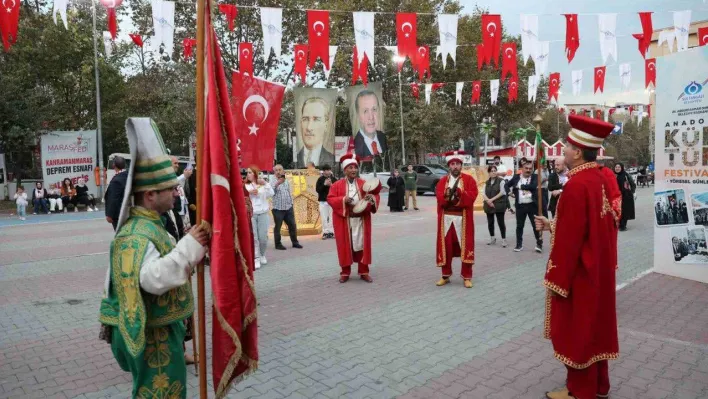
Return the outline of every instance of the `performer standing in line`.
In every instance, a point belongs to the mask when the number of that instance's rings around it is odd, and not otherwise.
[[[353,262],[358,262],[358,273],[361,279],[369,283],[374,282],[369,273],[369,267],[372,258],[371,231],[371,215],[377,212],[379,204],[379,195],[364,194],[363,188],[365,181],[358,177],[358,161],[355,154],[345,154],[340,160],[345,177],[333,183],[330,188],[327,200],[333,211],[333,221],[338,257],[341,269],[339,283],[346,283],[349,279],[351,272],[351,266]],[[352,208],[361,201],[366,201],[370,203],[362,213],[355,214]]]
[[[449,283],[452,272],[451,262],[453,257],[460,257],[462,262],[461,273],[466,288],[472,288],[472,281],[474,258],[474,203],[478,194],[477,182],[472,176],[461,172],[464,152],[460,150],[446,153],[446,159],[450,172],[437,183],[436,191],[438,214],[436,249],[437,266],[442,268],[442,277],[435,285],[443,286]]]
[[[117,225],[118,229],[110,249],[110,266],[106,276],[104,298],[101,303],[99,320],[103,325],[100,338],[110,343],[113,354],[122,370],[131,372],[133,380],[132,397],[186,397],[186,369],[183,343],[186,331],[184,321],[193,314],[194,301],[189,280],[193,268],[205,255],[209,239],[207,230],[201,227],[194,227],[178,243],[168,232],[160,215],[173,208],[175,191],[179,183],[155,123],[148,118],[129,118],[126,125],[131,154],[135,154],[129,168],[120,214]],[[131,195],[134,195],[135,206],[131,206]]]
[[[607,397],[610,387],[608,359],[618,359],[619,351],[616,313],[615,276],[617,257],[615,213],[611,204],[613,194],[607,178],[596,162],[597,152],[604,140],[614,129],[613,125],[593,118],[571,115],[568,120],[572,128],[567,137],[568,144],[564,150],[565,163],[570,168],[569,177],[557,206],[556,216],[551,224],[547,218],[536,216],[535,222],[538,230],[550,230],[552,247],[545,274],[546,300],[545,337],[551,339],[556,358],[567,367],[567,388],[546,394],[549,399],[594,399],[598,397]]]

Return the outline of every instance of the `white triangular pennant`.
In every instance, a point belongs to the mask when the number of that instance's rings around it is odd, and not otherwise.
[[[522,42],[521,47],[524,65],[526,65],[529,58],[534,59],[538,50],[538,15],[527,15],[521,14],[521,36]]]
[[[461,105],[462,103],[462,92],[464,84],[464,82],[457,82],[456,85],[456,103],[457,105]]]
[[[691,10],[685,10],[683,11],[674,11],[673,15],[675,35],[677,44],[677,51],[684,51],[688,49],[689,32],[691,21]]]
[[[535,102],[536,100],[537,93],[540,80],[540,76],[532,75],[528,77],[528,101],[531,102]]]
[[[333,68],[335,58],[338,48],[338,46],[329,46],[329,64],[330,68],[328,69],[327,70],[326,65],[324,69],[325,77],[328,81],[331,72],[332,66]]]
[[[282,8],[277,8],[261,7],[260,10],[263,35],[263,40],[264,56],[266,60],[269,58],[271,49],[273,49],[275,57],[280,57],[282,49]]]
[[[425,85],[425,100],[426,104],[430,104],[430,99],[432,88],[432,84],[428,83],[426,84]]]
[[[639,104],[637,112],[638,120],[637,125],[640,126],[644,116],[644,106]]]
[[[440,45],[438,48],[437,55],[442,54],[443,69],[445,69],[448,55],[452,57],[453,62],[456,62],[457,33],[458,21],[458,14],[439,14],[438,18]]]
[[[68,0],[54,0],[53,9],[53,20],[56,25],[57,23],[57,13],[59,13],[65,27],[65,29],[68,29],[66,10],[67,10]]]
[[[676,36],[674,28],[669,30],[664,30],[659,33],[658,46],[662,46],[663,43],[666,43],[670,53],[673,52],[674,47],[674,43]]]
[[[616,24],[617,14],[598,14],[598,21],[601,55],[603,60],[603,64],[606,66],[609,56],[612,56],[614,61],[616,62],[618,58],[617,42],[616,37]]]
[[[571,72],[572,78],[572,91],[574,96],[578,96],[580,93],[582,89],[583,75],[583,71],[581,70],[575,70]]]
[[[374,65],[374,48],[375,44],[374,21],[375,12],[353,12],[353,18],[355,34],[355,41],[357,48],[358,62],[360,65],[364,57],[366,54],[370,65]]]
[[[496,106],[498,95],[500,82],[499,78],[494,80],[490,80],[490,84],[491,104]]]
[[[621,85],[623,89],[628,90],[631,82],[631,64],[627,63],[624,63],[619,65],[619,70]]]
[[[164,46],[163,51],[166,54],[172,59],[174,47],[174,25],[175,3],[170,1],[158,0],[151,0],[154,29],[154,39],[151,43],[155,51],[159,52],[160,47]]]
[[[548,40],[543,42],[537,42],[537,52],[534,59],[535,71],[535,75],[540,76],[545,75],[548,67],[549,51],[549,44]]]
[[[610,108],[606,108],[604,111],[604,120],[605,122],[609,122],[609,114]]]
[[[111,33],[107,31],[103,31],[103,41],[106,58],[110,57],[112,53],[113,47],[113,42]]]

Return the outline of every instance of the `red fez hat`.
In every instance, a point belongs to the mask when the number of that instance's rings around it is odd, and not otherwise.
[[[344,155],[340,158],[340,160],[342,170],[346,169],[348,166],[353,164],[358,166],[358,160],[357,156],[353,153],[349,153]]]
[[[568,121],[572,128],[567,137],[567,141],[577,147],[584,149],[597,149],[601,148],[604,140],[613,130],[615,126],[611,124],[598,119],[580,115],[569,115]]]
[[[466,155],[466,152],[461,150],[457,150],[453,151],[450,151],[444,154],[445,156],[446,161],[448,165],[453,161],[457,161],[461,163],[463,163],[463,156]]]

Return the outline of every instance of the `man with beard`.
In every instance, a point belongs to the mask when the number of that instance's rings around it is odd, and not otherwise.
[[[299,167],[309,167],[309,162],[316,166],[321,166],[325,164],[330,164],[334,162],[334,155],[323,147],[325,136],[328,132],[330,112],[330,106],[324,99],[317,97],[313,97],[306,100],[302,107],[302,113],[300,123],[300,132],[303,143],[303,148],[297,153],[297,162]]]
[[[460,257],[462,262],[461,273],[466,288],[473,288],[472,278],[474,259],[474,203],[478,194],[478,188],[475,179],[470,175],[461,173],[464,151],[453,151],[445,154],[449,170],[449,174],[441,179],[436,186],[436,194],[438,209],[438,215],[436,249],[437,266],[442,268],[442,277],[435,285],[443,286],[449,283],[452,272],[451,262],[453,257]]]
[[[351,266],[353,262],[358,262],[358,273],[361,279],[369,283],[374,282],[369,273],[369,267],[372,257],[372,250],[371,239],[372,235],[371,224],[371,215],[377,211],[379,204],[379,195],[363,194],[364,180],[358,177],[358,160],[354,154],[346,154],[340,159],[341,167],[345,174],[344,178],[333,183],[330,188],[327,200],[333,211],[333,221],[338,257],[341,269],[339,283],[346,283],[349,279],[351,272]],[[367,201],[371,204],[361,213],[355,215],[353,208],[361,201]]]
[[[549,399],[592,399],[608,396],[610,385],[608,359],[617,359],[619,355],[615,292],[617,255],[615,215],[611,204],[612,196],[609,186],[615,183],[608,179],[595,161],[604,140],[614,129],[614,125],[592,118],[570,114],[569,121],[572,128],[568,135],[564,155],[566,164],[570,168],[569,177],[556,211],[556,218],[550,223],[546,217],[536,216],[535,224],[538,230],[550,230],[552,246],[545,274],[546,300],[545,337],[551,339],[556,358],[567,367],[567,388],[547,393]]]

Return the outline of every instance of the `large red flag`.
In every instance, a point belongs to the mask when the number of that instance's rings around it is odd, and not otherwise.
[[[576,52],[580,45],[579,38],[579,34],[578,21],[577,14],[565,14],[566,22],[566,40],[565,45],[567,58],[569,63],[573,60]]]
[[[594,71],[594,93],[597,93],[598,89],[601,93],[604,92],[604,83],[605,81],[606,67],[604,66],[600,67],[596,67]]]
[[[708,27],[704,27],[702,28],[698,28],[697,32],[698,36],[699,46],[704,46],[708,44]]]
[[[480,102],[481,88],[481,81],[473,81],[472,84],[472,92],[471,103],[474,104],[479,104]]]
[[[207,10],[205,18],[205,54],[200,54],[205,60],[206,113],[205,117],[203,143],[197,156],[201,158],[200,180],[203,187],[198,190],[200,211],[203,221],[211,225],[212,238],[209,247],[211,280],[213,300],[212,327],[212,370],[216,397],[224,397],[234,381],[238,381],[256,370],[258,366],[257,327],[257,304],[253,279],[253,258],[252,239],[240,172],[235,124],[231,113],[227,82],[217,37],[211,22],[210,14]]]
[[[483,14],[481,17],[482,37],[483,47],[485,51],[485,63],[491,63],[492,59],[497,69],[499,65],[499,57],[501,48],[502,30],[501,16],[493,14]]]
[[[549,99],[549,103],[554,98],[558,104],[558,94],[560,87],[560,73],[551,73],[549,77],[549,93],[548,95]]]
[[[503,82],[506,78],[507,74],[511,74],[511,80],[514,81],[514,80],[518,81],[517,54],[517,48],[516,43],[513,42],[509,43],[504,43],[502,46],[502,66],[501,79]]]
[[[233,106],[232,111],[236,124],[236,133],[241,142],[241,157],[244,165],[255,165],[262,170],[271,170],[273,166],[275,146],[285,87],[256,77],[243,76],[237,72],[233,72],[232,89]]]
[[[409,57],[414,64],[417,57],[416,53],[417,49],[417,22],[416,13],[396,13],[396,28],[398,57]],[[403,63],[399,63],[399,72],[401,69]]]
[[[486,52],[485,48],[483,44],[477,44],[476,48],[477,54],[477,61],[478,71],[481,71],[482,67],[488,60],[486,60]]]
[[[9,2],[2,1],[2,7],[0,7],[0,33],[5,51],[8,52],[11,46],[16,42],[19,23],[19,18],[21,1],[16,0]],[[115,34],[113,36],[115,39]]]
[[[249,76],[253,76],[253,44],[251,43],[244,42],[238,44],[239,54],[239,70],[240,72]]]
[[[414,64],[418,71],[419,75],[419,80],[423,80],[425,76],[426,72],[429,79],[431,77],[430,66],[430,61],[429,46],[419,46],[416,51],[416,56]]]
[[[645,88],[648,88],[650,84],[654,84],[656,87],[656,58],[645,59]]]
[[[330,34],[329,11],[315,10],[307,10],[308,25],[309,63],[309,68],[313,68],[318,57],[321,59],[326,69],[330,69],[329,56],[329,44]]]

